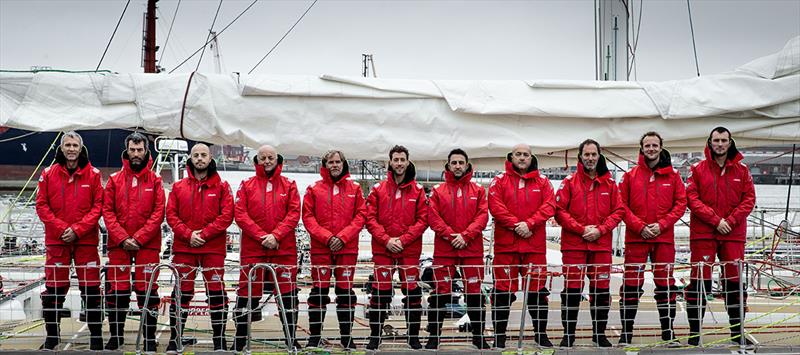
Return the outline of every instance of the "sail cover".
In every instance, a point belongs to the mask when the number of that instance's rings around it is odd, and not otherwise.
[[[158,134],[214,143],[256,147],[262,144],[272,144],[285,154],[316,155],[334,147],[357,159],[384,159],[389,148],[398,143],[410,148],[412,160],[442,160],[453,147],[464,148],[472,158],[498,162],[517,143],[530,143],[543,166],[562,165],[577,145],[586,138],[596,139],[607,149],[626,156],[635,156],[641,134],[652,129],[661,133],[672,152],[701,150],[712,127],[723,125],[731,129],[739,147],[800,142],[800,37],[795,37],[778,53],[754,60],[728,73],[664,82],[563,81],[516,80],[404,80],[332,76],[170,74],[32,73],[0,73],[0,125],[35,131],[59,131],[77,129],[139,128]]]

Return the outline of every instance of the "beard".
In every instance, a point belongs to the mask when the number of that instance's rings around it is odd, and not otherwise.
[[[138,162],[132,160],[130,161],[130,165],[131,169],[135,172],[138,172],[144,169],[145,165],[143,160],[138,161]]]

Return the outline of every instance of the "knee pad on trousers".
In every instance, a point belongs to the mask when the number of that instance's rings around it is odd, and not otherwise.
[[[340,288],[336,287],[334,291],[336,295],[336,302],[337,308],[354,308],[357,303],[357,298],[355,293],[352,289],[348,289]]]
[[[422,301],[422,289],[418,287],[412,290],[401,290],[405,297],[403,299],[404,308],[420,308]]]
[[[212,310],[219,310],[225,308],[228,301],[227,296],[224,290],[211,290],[207,292],[209,309]]]
[[[85,305],[87,309],[95,309],[100,307],[102,301],[102,297],[101,292],[99,286],[88,286],[86,287],[81,287],[80,289],[82,298],[84,299]]]
[[[61,308],[65,300],[69,287],[56,288],[54,287],[46,287],[45,292],[41,293],[41,297],[43,308],[47,308],[51,309],[56,308]]]
[[[642,288],[638,286],[621,285],[620,290],[620,304],[638,304],[643,292]]]
[[[325,288],[313,287],[310,292],[308,300],[308,304],[310,308],[325,308],[331,301],[330,297],[328,296],[329,288]]]
[[[394,289],[384,290],[373,289],[372,295],[370,299],[370,306],[373,307],[383,309],[388,308],[391,303],[394,293]]]

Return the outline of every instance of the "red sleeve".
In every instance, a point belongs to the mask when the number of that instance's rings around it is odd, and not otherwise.
[[[299,193],[295,182],[291,181],[289,184],[289,189],[287,195],[288,200],[287,209],[287,213],[277,226],[273,229],[272,233],[279,242],[288,237],[294,237],[293,233],[298,224],[300,217],[300,202]]]
[[[688,205],[691,212],[704,222],[709,224],[715,227],[718,226],[721,219],[712,208],[703,203],[699,194],[699,188],[695,176],[698,172],[693,166],[691,169],[691,175],[688,177],[687,182],[686,192]]]
[[[49,168],[42,172],[42,173],[38,183],[36,202],[36,210],[39,217],[43,224],[50,229],[57,231],[60,236],[69,226],[66,222],[57,217],[53,212],[49,205],[48,186],[51,177]]]
[[[327,246],[330,239],[333,235],[331,232],[319,224],[315,215],[315,199],[312,185],[308,187],[303,200],[302,209],[302,218],[304,227],[308,232],[311,238]]]
[[[495,177],[489,189],[488,204],[489,210],[493,217],[497,225],[503,228],[514,230],[516,223],[521,222],[516,216],[511,213],[503,200],[503,189],[504,187],[501,178]]]
[[[645,228],[646,224],[643,220],[634,214],[630,207],[630,191],[632,175],[630,171],[625,173],[619,187],[622,205],[625,210],[625,215],[623,219],[626,225],[626,228],[638,235],[642,233],[640,232]]]
[[[673,206],[669,213],[662,218],[658,222],[661,230],[674,226],[681,217],[685,214],[687,203],[686,190],[682,180],[679,174],[674,173],[672,183],[674,187],[673,200]]]
[[[364,227],[366,218],[366,208],[362,190],[358,184],[354,184],[354,193],[355,197],[354,216],[350,223],[341,230],[337,235],[346,244],[358,239],[359,234]]]
[[[540,188],[542,195],[542,203],[534,214],[526,220],[529,229],[532,230],[535,225],[545,224],[547,220],[555,215],[556,208],[554,191],[549,180],[545,176],[540,183]]]
[[[428,227],[428,205],[426,196],[423,188],[419,188],[416,204],[415,215],[416,216],[414,224],[408,227],[407,232],[400,236],[400,240],[403,246],[408,245],[414,242],[418,239],[421,238],[424,232]]]
[[[78,239],[97,232],[98,222],[102,212],[103,200],[103,196],[104,192],[102,187],[100,174],[99,172],[94,174],[91,184],[92,190],[92,208],[85,214],[81,220],[73,224],[71,227],[78,237]]]
[[[440,201],[441,197],[437,189],[433,189],[431,197],[429,200],[429,206],[428,221],[431,228],[437,236],[445,237],[449,240],[451,235],[456,233],[444,220],[439,212],[442,207]]]
[[[742,178],[743,188],[742,194],[743,196],[741,201],[733,211],[725,218],[732,228],[740,224],[745,223],[747,218],[752,211],[755,205],[755,194],[754,183],[748,169],[745,167],[742,169],[745,173],[740,174]]]
[[[245,186],[245,181],[242,181],[237,192],[237,197],[235,203],[235,211],[234,213],[237,226],[242,229],[243,235],[258,241],[261,242],[261,237],[267,234],[250,216],[248,204],[249,200],[248,196],[248,192]]]
[[[180,187],[177,183],[173,185],[173,190],[169,193],[166,211],[166,219],[173,232],[174,237],[177,239],[188,241],[191,237],[192,230],[181,220],[179,213],[179,202],[177,195],[179,192]]]
[[[116,193],[116,184],[113,176],[109,178],[104,191],[104,194],[102,214],[108,234],[108,244],[118,246],[129,236],[126,230],[122,227],[117,218],[115,205],[116,201],[115,197]]]
[[[153,238],[159,234],[164,217],[165,197],[161,178],[156,176],[153,186],[153,190],[155,197],[153,209],[151,214],[143,226],[139,230],[134,233],[133,238],[141,245],[148,243]]]
[[[378,220],[378,213],[380,201],[378,196],[380,193],[379,189],[381,185],[372,188],[368,196],[366,203],[366,228],[373,238],[377,240],[385,247],[391,238],[386,232],[385,229]]]
[[[571,197],[571,186],[570,184],[571,180],[567,179],[562,181],[556,196],[556,211],[555,218],[561,227],[572,233],[581,234],[584,232],[585,226],[580,223],[571,215],[569,210]]]
[[[221,237],[225,237],[226,235],[227,228],[232,224],[234,215],[234,202],[230,186],[227,182],[223,181],[220,187],[220,213],[214,220],[203,228],[200,235],[206,241]]]
[[[462,233],[462,235],[467,242],[478,239],[480,241],[483,237],[483,231],[488,223],[488,202],[486,196],[486,192],[484,188],[479,186],[478,190],[478,208],[474,216],[472,221]]]
[[[622,220],[626,212],[620,198],[620,194],[618,189],[616,183],[612,182],[610,183],[611,203],[612,201],[611,209],[611,213],[606,217],[598,228],[601,234],[605,234],[613,230]]]

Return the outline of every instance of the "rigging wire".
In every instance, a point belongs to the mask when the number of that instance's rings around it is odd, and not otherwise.
[[[95,70],[95,71],[99,70],[100,67],[104,59],[117,31],[122,20],[130,3],[130,0],[128,0],[120,16],[116,25],[101,57],[99,61]]]
[[[696,46],[695,37],[693,26],[693,23],[691,11],[690,0],[686,0],[689,19],[691,33],[694,56],[696,69],[696,73],[698,77],[700,76],[699,65]]]
[[[223,0],[220,0],[219,4],[212,22],[209,32],[207,36],[206,43],[207,44],[210,42],[211,36],[219,13],[223,2]],[[206,46],[207,45],[204,45],[201,52],[200,57],[197,63],[195,70],[196,71],[198,70],[203,58]]]
[[[637,64],[636,59],[636,53],[638,46],[638,41],[640,36],[641,28],[641,23],[643,7],[643,1],[640,0],[639,11],[636,29],[633,34],[633,44],[632,48],[629,44],[629,48],[631,53],[631,63],[628,68],[628,76],[630,76],[632,69],[633,71],[635,80],[638,80]],[[633,8],[633,1],[631,5]]]
[[[182,0],[178,0],[175,11],[172,18],[165,41],[163,45],[162,51],[159,57],[158,61],[160,64],[163,57],[166,50],[169,39],[174,25],[175,20],[177,16],[180,5]]]
[[[290,33],[296,26],[306,15],[313,7],[317,2],[319,0],[314,0],[313,2],[299,18],[277,42],[255,65],[248,73],[249,75],[270,55],[277,47]]]
[[[219,31],[215,37],[219,37],[224,31],[232,25],[243,15],[256,3],[260,0],[254,0],[229,23]],[[185,59],[168,73],[172,73],[175,71],[192,58],[198,53],[206,47],[213,39],[207,40],[204,44]]]

